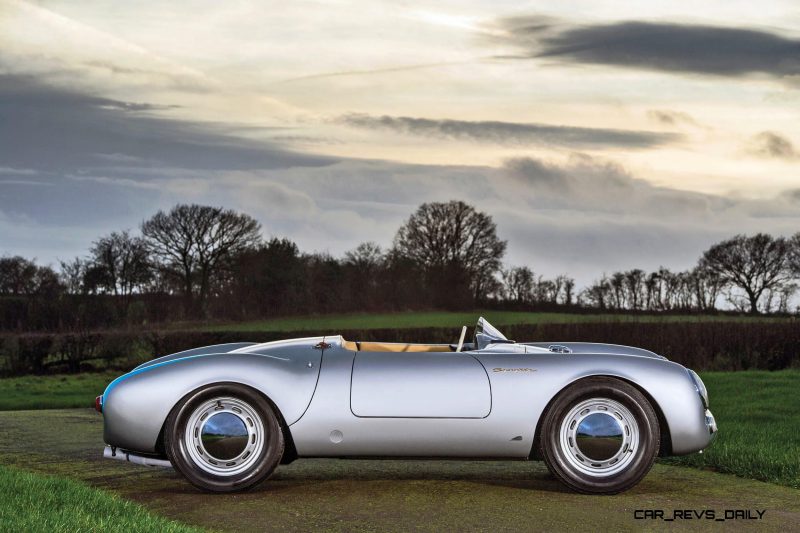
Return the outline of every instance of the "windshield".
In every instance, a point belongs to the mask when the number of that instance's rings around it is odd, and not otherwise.
[[[510,342],[502,333],[493,326],[484,318],[480,317],[477,323],[475,333],[475,346],[478,350],[483,349],[490,344],[501,342]]]

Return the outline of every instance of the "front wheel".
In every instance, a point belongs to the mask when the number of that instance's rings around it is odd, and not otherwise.
[[[190,394],[179,402],[167,418],[165,430],[165,448],[174,467],[190,482],[201,489],[216,492],[229,492],[245,490],[263,481],[274,471],[283,454],[284,440],[279,421],[274,409],[267,400],[254,390],[238,384],[227,383],[208,386]]]
[[[567,486],[579,492],[599,494],[611,494],[621,492],[633,487],[649,472],[659,452],[660,430],[656,413],[647,398],[635,387],[619,379],[595,377],[581,380],[561,393],[552,404],[545,415],[539,440],[541,454],[550,471]]]

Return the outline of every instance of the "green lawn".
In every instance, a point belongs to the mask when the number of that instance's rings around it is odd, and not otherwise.
[[[639,509],[767,509],[764,521],[732,522],[717,525],[704,520],[674,525],[680,531],[721,531],[746,529],[756,531],[791,531],[791,525],[800,523],[800,490],[702,470],[657,464],[635,489],[612,497],[576,494],[565,489],[539,461],[379,460],[304,459],[280,466],[269,480],[245,493],[211,494],[196,490],[173,469],[152,468],[100,458],[104,422],[87,408],[32,412],[16,411],[0,412],[0,464],[38,473],[74,479],[141,505],[157,515],[187,524],[222,531],[320,532],[457,532],[538,530],[543,531],[596,531],[600,523],[605,531],[662,531],[668,523],[634,520],[633,511]],[[0,531],[51,531],[47,527],[29,528],[13,522],[6,527],[0,521]],[[59,487],[36,502],[52,507],[49,498]],[[7,487],[0,483],[0,499],[6,498]],[[17,512],[28,512],[29,506],[19,504]],[[108,531],[128,531],[109,524]],[[62,527],[81,532],[89,527]]]
[[[458,328],[464,325],[473,326],[479,316],[483,316],[495,326],[526,324],[597,322],[660,322],[691,321],[695,322],[716,321],[784,321],[792,318],[766,317],[742,315],[643,315],[595,313],[589,314],[567,313],[477,310],[466,312],[446,312],[442,311],[321,315],[279,318],[257,321],[215,324],[175,324],[176,329],[194,329],[208,331],[283,331],[324,330],[333,332],[348,329],[378,329],[389,328],[394,329],[424,327],[447,327]]]
[[[198,532],[202,530],[181,524],[151,513],[141,506],[104,491],[92,488],[80,482],[67,478],[30,473],[0,465],[0,519],[3,531],[82,532],[96,531],[153,532]]]
[[[709,391],[711,409],[717,420],[720,431],[716,440],[704,453],[665,459],[667,464],[678,464],[711,469],[744,477],[800,488],[800,370],[785,370],[773,372],[764,371],[730,372],[704,372],[701,376]]]
[[[55,408],[90,407],[94,405],[95,396],[102,394],[108,384],[122,372],[114,373],[90,373],[74,375],[30,376],[0,379],[0,410],[50,409]]]

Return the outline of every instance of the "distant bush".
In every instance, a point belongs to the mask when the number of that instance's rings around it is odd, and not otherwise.
[[[46,368],[45,362],[52,350],[53,344],[56,339],[54,335],[31,335],[29,336],[11,336],[3,338],[0,342],[0,353],[3,357],[0,363],[0,367],[5,375],[22,375],[30,373],[38,374],[44,372]]]
[[[637,346],[665,356],[671,360],[698,370],[744,370],[755,369],[774,370],[800,366],[800,324],[792,322],[771,323],[761,322],[694,322],[608,323],[545,324],[534,326],[513,326],[505,328],[508,337],[520,340],[564,342],[572,341],[599,342]]]
[[[793,322],[614,322],[547,324],[507,326],[502,329],[509,338],[523,342],[597,342],[637,346],[650,350],[697,370],[746,370],[755,369],[774,370],[800,366],[800,325]],[[127,370],[148,359],[200,346],[242,341],[265,342],[283,339],[328,334],[341,334],[349,340],[413,342],[455,342],[456,331],[451,328],[406,328],[402,329],[376,329],[309,332],[258,332],[150,331],[137,333],[111,332],[84,334],[23,334],[0,337],[0,372],[7,376],[35,373],[76,372],[91,368],[104,368]]]

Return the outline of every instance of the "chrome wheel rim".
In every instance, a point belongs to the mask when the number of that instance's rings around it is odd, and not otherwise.
[[[605,398],[592,398],[575,405],[564,418],[559,430],[559,443],[567,463],[574,469],[587,475],[597,477],[610,476],[625,469],[634,458],[640,442],[638,425],[634,416],[628,408],[616,401]]]
[[[215,475],[230,476],[238,474],[248,469],[257,461],[265,442],[265,429],[260,417],[252,406],[238,399],[230,397],[219,397],[205,401],[192,412],[186,426],[185,443],[188,454],[193,463],[202,470]]]

